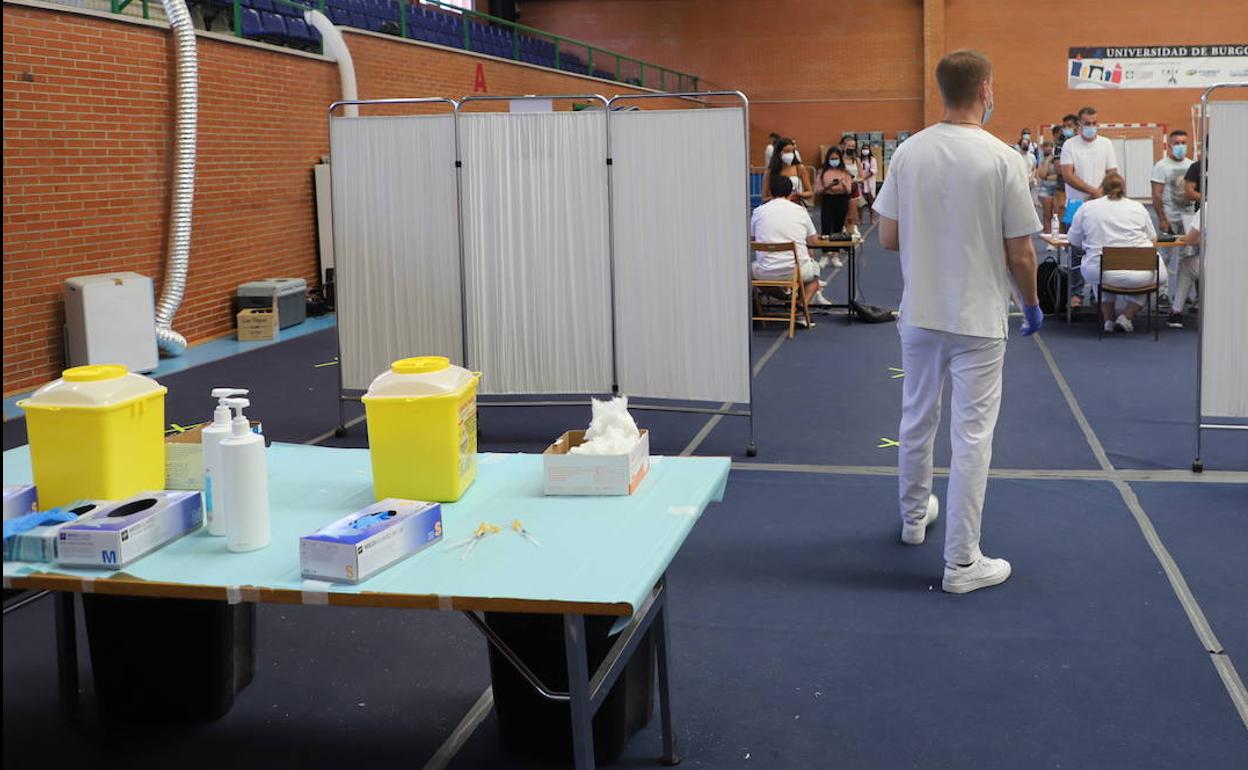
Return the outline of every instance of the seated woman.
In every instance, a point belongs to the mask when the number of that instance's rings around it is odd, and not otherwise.
[[[796,156],[795,145],[792,139],[780,138],[776,143],[763,183],[763,200],[768,202],[773,196],[770,191],[771,180],[776,177],[787,177],[791,182],[794,195],[802,205],[807,205],[813,202],[814,192],[807,169]]]
[[[820,205],[820,231],[824,238],[845,230],[853,184],[853,177],[844,167],[842,151],[834,146],[829,149],[822,169],[815,180],[815,191],[821,194]],[[840,255],[832,257],[832,264],[838,268],[843,267]]]
[[[1140,288],[1154,283],[1154,272],[1145,270],[1112,270],[1100,275],[1101,255],[1105,247],[1155,247],[1156,231],[1149,214],[1142,204],[1125,197],[1125,182],[1121,174],[1111,173],[1105,176],[1100,187],[1103,196],[1087,201],[1076,211],[1068,232],[1071,245],[1085,251],[1081,268],[1084,279],[1100,295],[1105,332],[1112,332],[1116,329],[1126,332],[1133,331],[1133,318],[1144,303],[1140,295],[1116,295],[1110,292],[1100,293],[1099,280],[1125,289]],[[1156,280],[1164,286],[1168,278],[1164,262],[1160,262]]]

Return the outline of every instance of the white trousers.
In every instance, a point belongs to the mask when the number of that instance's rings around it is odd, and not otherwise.
[[[899,493],[902,520],[916,523],[924,517],[932,488],[934,440],[940,421],[945,378],[952,380],[951,425],[952,461],[945,509],[947,518],[944,556],[946,564],[967,564],[979,559],[982,510],[1002,389],[1002,368],[1006,341],[924,329],[899,323],[903,365],[903,405],[899,436]]]

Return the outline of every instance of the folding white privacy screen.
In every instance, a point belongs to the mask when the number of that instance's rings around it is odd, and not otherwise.
[[[336,117],[331,106],[330,141],[342,390],[359,392],[399,357],[439,354],[484,374],[480,391],[485,396],[625,393],[636,398],[728,404],[711,409],[670,404],[662,408],[751,417],[750,454],[753,450],[749,301],[747,101],[740,93],[656,94],[653,98],[732,96],[741,106],[615,111],[610,107],[652,96],[564,97],[597,101],[604,109],[537,113],[470,112],[463,108],[471,102],[494,98],[381,100],[348,104],[443,104],[447,114],[398,117]]]
[[[1248,198],[1248,145],[1243,140],[1248,134],[1248,101],[1210,101],[1210,94],[1222,88],[1248,88],[1248,83],[1212,85],[1202,96],[1203,134],[1208,139],[1202,158],[1202,188],[1205,197],[1201,212],[1200,337],[1198,360],[1197,448],[1193,471],[1202,470],[1201,439],[1203,429],[1248,431],[1248,316],[1244,312],[1244,301],[1248,294],[1248,255],[1243,244],[1248,243],[1248,219],[1242,215]],[[1220,422],[1206,422],[1207,416]]]

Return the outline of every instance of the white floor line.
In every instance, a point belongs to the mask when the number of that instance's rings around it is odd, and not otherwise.
[[[302,443],[308,445],[316,445],[325,440],[335,435],[337,428],[325,432]],[[349,428],[365,420],[365,416],[361,415],[346,422],[344,427]]]
[[[1199,604],[1192,593],[1181,571],[1162,541],[1130,485],[1121,478],[1112,481],[1135,519],[1146,541],[1161,565],[1195,632],[1207,652],[1211,653],[1212,660],[1244,724],[1248,728],[1248,695],[1231,659],[1224,651]],[[1103,470],[1114,471],[1102,444],[1089,423],[1047,345],[1041,336],[1033,336],[1046,360],[1052,374],[1086,439]]]
[[[989,468],[989,478],[1001,479],[1072,480],[1181,483],[1248,484],[1248,472],[1224,471],[1207,471],[1202,475],[1186,470],[1171,469],[1153,470],[1135,470],[1029,469]],[[732,470],[767,472],[782,472],[836,475],[897,476],[897,466],[831,465],[734,461]],[[934,475],[949,476],[949,468],[934,468]]]
[[[424,766],[423,770],[444,770],[453,759],[475,730],[488,714],[494,703],[492,687],[487,687],[471,708],[444,742]]]

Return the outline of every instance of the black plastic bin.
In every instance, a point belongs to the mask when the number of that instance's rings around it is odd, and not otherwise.
[[[570,761],[573,752],[569,704],[548,701],[536,692],[504,656],[490,644],[489,649],[494,701],[501,740],[508,751],[543,759]],[[631,659],[592,720],[596,763],[604,765],[617,760],[630,736],[648,724],[653,710],[655,651],[651,628],[641,639]],[[562,616],[486,612],[485,621],[549,688],[566,692],[568,685]],[[585,616],[585,627],[590,677],[598,669],[617,637],[608,635],[617,618]]]
[[[256,604],[250,603],[230,604],[220,601],[132,597],[89,594],[82,596],[96,698],[101,722],[111,726],[142,724],[172,724],[214,720],[228,713],[236,694],[252,681],[255,665]]]

